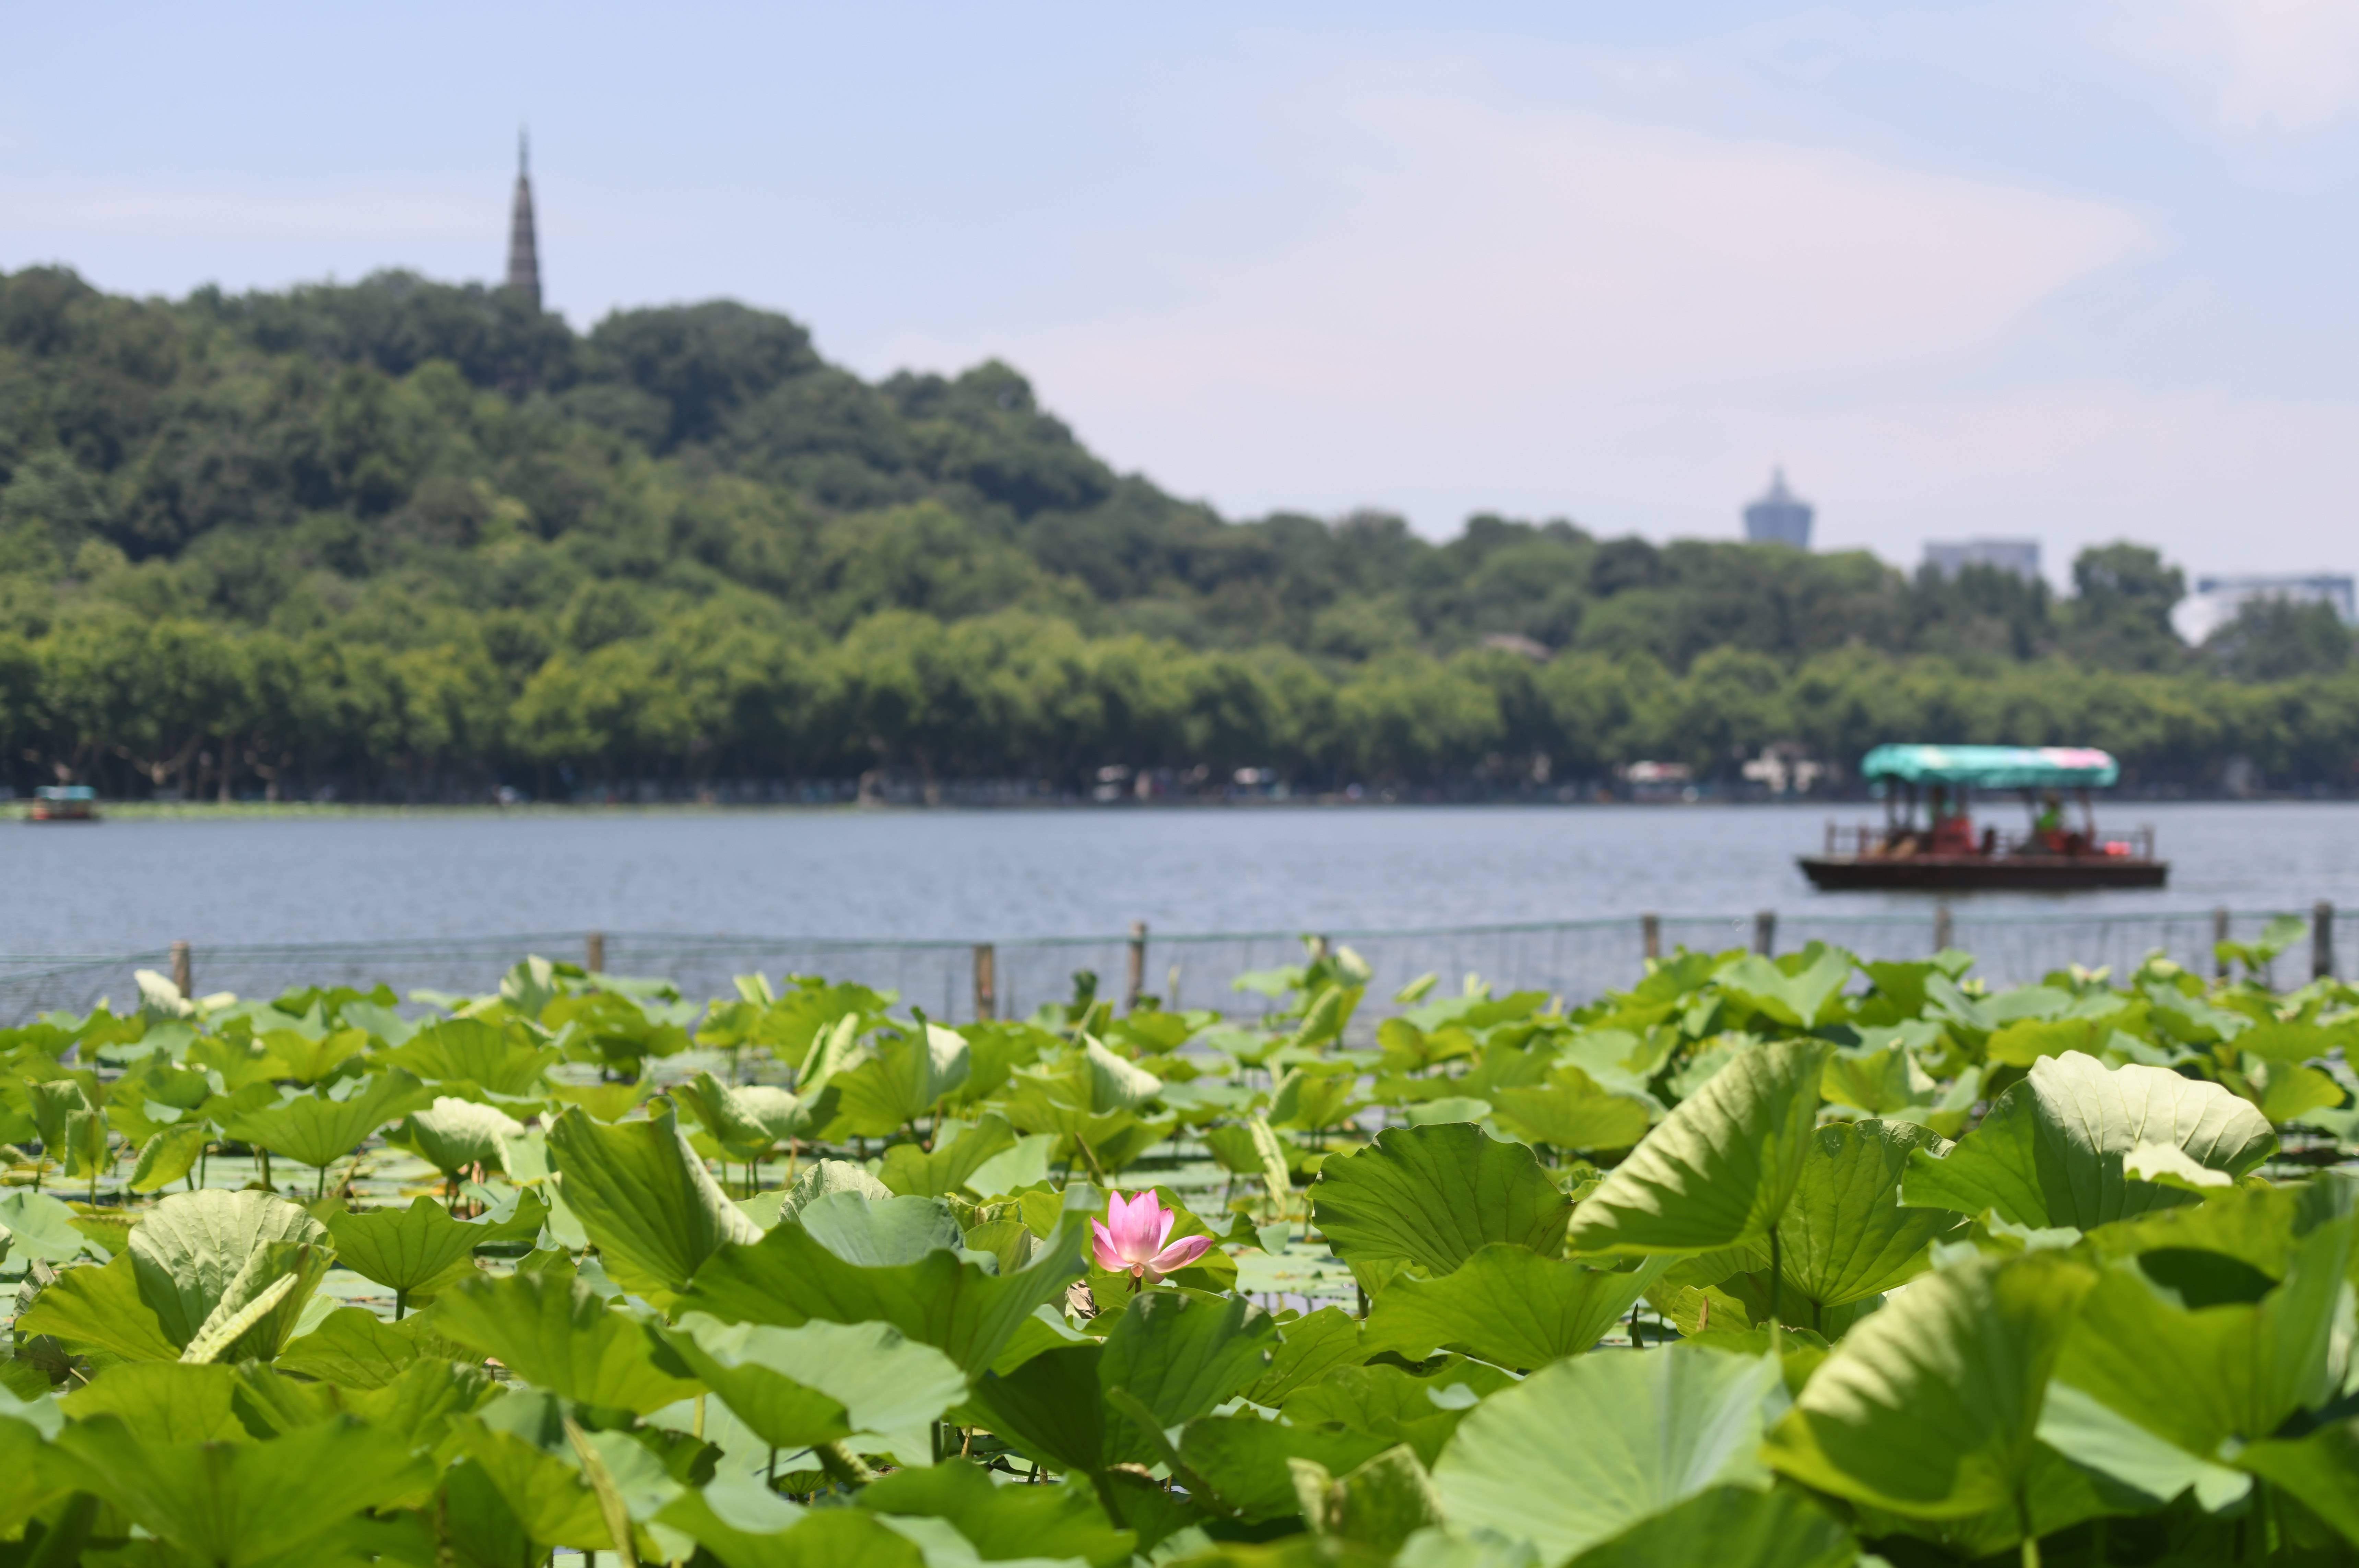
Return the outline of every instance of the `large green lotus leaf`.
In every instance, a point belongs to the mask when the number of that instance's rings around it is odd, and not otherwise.
[[[74,1211],[60,1200],[48,1194],[20,1189],[0,1196],[0,1227],[6,1228],[9,1255],[39,1258],[51,1263],[64,1263],[80,1257],[88,1241],[73,1225]]]
[[[418,1079],[398,1068],[359,1081],[343,1099],[315,1093],[300,1093],[278,1105],[249,1110],[231,1116],[224,1128],[230,1138],[253,1143],[307,1166],[321,1169],[348,1155],[383,1125],[425,1105],[429,1097]]]
[[[1004,1375],[994,1371],[975,1380],[962,1425],[982,1425],[1023,1455],[1060,1470],[1091,1474],[1102,1468],[1108,1414],[1097,1372],[1104,1346],[1093,1341],[1040,1352]]]
[[[927,1024],[921,1031],[877,1041],[868,1060],[830,1077],[827,1081],[840,1094],[832,1136],[887,1137],[915,1119],[931,1113],[938,1103],[965,1082],[972,1066],[970,1049],[964,1038],[938,1025]]]
[[[902,1195],[877,1200],[858,1192],[842,1192],[821,1196],[799,1208],[793,1218],[818,1242],[843,1262],[869,1269],[913,1263],[937,1250],[959,1251],[964,1236],[946,1203],[939,1198]]]
[[[1886,1116],[1930,1101],[1938,1085],[1919,1067],[1903,1042],[1897,1042],[1878,1048],[1864,1050],[1838,1050],[1829,1057],[1821,1075],[1821,1093],[1829,1103],[1851,1106],[1872,1116]]]
[[[513,1389],[474,1412],[454,1419],[450,1425],[455,1446],[481,1469],[527,1535],[542,1547],[571,1546],[586,1551],[608,1550],[613,1543],[596,1496],[586,1480],[564,1431],[565,1412],[561,1400],[536,1390]]]
[[[112,1504],[132,1521],[200,1562],[229,1568],[284,1557],[341,1528],[356,1513],[419,1490],[433,1479],[429,1466],[413,1458],[399,1437],[347,1418],[336,1418],[288,1438],[259,1443],[145,1443],[117,1418],[107,1416],[71,1424],[60,1434],[56,1448],[77,1465],[79,1485]]]
[[[2037,1459],[2037,1430],[2045,1391],[2082,1300],[2096,1282],[2095,1271],[2051,1250],[2005,1258],[1981,1257],[1920,1278],[1855,1325],[1815,1372],[1767,1443],[1770,1462],[1813,1487],[1900,1514],[1927,1519],[1961,1518],[2019,1506]]]
[[[368,1045],[366,1031],[355,1029],[336,1030],[315,1038],[293,1029],[270,1029],[259,1037],[266,1048],[286,1068],[286,1075],[307,1085],[317,1084],[347,1060],[363,1052]]]
[[[946,1139],[941,1127],[937,1128],[932,1150],[921,1150],[916,1144],[897,1144],[886,1151],[881,1174],[884,1184],[897,1193],[939,1197],[966,1187],[975,1171],[997,1156],[1016,1146],[1018,1138],[1006,1117],[994,1111]]]
[[[1960,1217],[1940,1210],[1900,1207],[1899,1194],[1913,1150],[1940,1151],[1948,1141],[1919,1125],[1869,1120],[1825,1125],[1810,1134],[1799,1183],[1779,1224],[1783,1281],[1818,1310],[1859,1301],[1897,1286],[1922,1269],[1930,1245],[1960,1223]]]
[[[921,1547],[893,1530],[879,1515],[857,1508],[804,1509],[751,1483],[717,1482],[700,1490],[687,1491],[660,1513],[659,1521],[690,1537],[728,1568],[927,1568],[930,1558]]]
[[[310,1377],[350,1389],[373,1389],[389,1385],[419,1361],[421,1352],[415,1339],[363,1308],[346,1307],[330,1312],[310,1330],[291,1339],[274,1364],[282,1371]]]
[[[1716,975],[1723,990],[1774,1020],[1795,1028],[1810,1029],[1842,1016],[1843,1006],[1840,993],[1854,969],[1854,960],[1841,950],[1822,947],[1790,975],[1778,961],[1750,953],[1723,966]]]
[[[434,1318],[436,1332],[483,1351],[536,1387],[582,1404],[646,1414],[696,1394],[697,1385],[663,1372],[657,1363],[658,1345],[647,1323],[609,1306],[563,1264],[502,1279],[481,1278],[466,1281],[442,1297]]]
[[[1748,1048],[1678,1107],[1580,1204],[1572,1218],[1571,1246],[1577,1251],[1691,1252],[1729,1247],[1767,1236],[1787,1210],[1809,1153],[1825,1060],[1833,1048],[1822,1041],[1797,1040]]]
[[[126,1362],[103,1370],[91,1382],[74,1389],[60,1402],[65,1414],[79,1422],[105,1415],[116,1419],[139,1443],[162,1444],[247,1442],[252,1438],[233,1408],[241,1383],[235,1368],[219,1365],[190,1366],[171,1362]]]
[[[2346,1093],[2333,1077],[2318,1068],[2297,1063],[2266,1063],[2264,1069],[2246,1075],[2260,1085],[2258,1107],[2266,1120],[2277,1127],[2294,1122],[2315,1110],[2342,1106]]]
[[[1384,1440],[1384,1446],[1407,1442],[1429,1467],[1435,1463],[1465,1413],[1482,1397],[1514,1384],[1515,1378],[1498,1368],[1454,1356],[1440,1357],[1440,1366],[1414,1373],[1390,1362],[1338,1367],[1286,1397],[1283,1407],[1286,1419],[1296,1426],[1321,1432],[1360,1433]]]
[[[1135,1296],[1105,1340],[1097,1375],[1103,1389],[1123,1391],[1155,1420],[1154,1435],[1140,1431],[1127,1413],[1106,1421],[1105,1464],[1129,1461],[1152,1465],[1162,1455],[1161,1432],[1205,1413],[1250,1387],[1264,1373],[1277,1341],[1276,1324],[1267,1312],[1238,1294],[1212,1299],[1177,1290],[1158,1290]]]
[[[436,1358],[417,1361],[390,1382],[375,1388],[347,1389],[338,1397],[346,1411],[378,1427],[403,1436],[413,1452],[426,1453],[440,1446],[453,1419],[474,1410],[499,1394],[502,1387],[487,1368]]]
[[[862,1166],[849,1160],[821,1159],[806,1167],[785,1190],[779,1203],[778,1221],[798,1215],[803,1208],[821,1198],[838,1192],[856,1192],[881,1202],[897,1195]]]
[[[1302,1504],[1288,1462],[1297,1459],[1312,1460],[1332,1474],[1343,1474],[1392,1447],[1398,1440],[1350,1431],[1328,1431],[1268,1420],[1254,1414],[1211,1415],[1188,1422],[1178,1450],[1190,1470],[1210,1487],[1222,1508],[1249,1522],[1267,1521],[1299,1515]]]
[[[1457,1269],[1434,1280],[1398,1274],[1376,1300],[1365,1330],[1371,1343],[1419,1360],[1446,1345],[1502,1366],[1527,1369],[1589,1350],[1628,1312],[1669,1260],[1653,1260],[1636,1271],[1613,1272],[1567,1259],[1552,1259],[1512,1244],[1494,1244],[1479,1250]]]
[[[1094,1568],[1116,1568],[1130,1562],[1135,1537],[1128,1531],[1111,1529],[1087,1489],[1062,1486],[1000,1486],[973,1463],[955,1457],[935,1466],[904,1469],[885,1475],[855,1494],[853,1501],[861,1508],[889,1517],[946,1519],[984,1561],[1025,1559],[1069,1562],[1077,1559]]]
[[[626,1290],[658,1303],[683,1290],[702,1264],[724,1246],[757,1241],[764,1233],[726,1197],[682,1138],[669,1109],[645,1121],[602,1126],[573,1107],[557,1117],[547,1134],[550,1158],[562,1181],[562,1196],[592,1241],[608,1273]]]
[[[780,1448],[802,1448],[863,1432],[903,1432],[938,1419],[966,1394],[967,1377],[941,1351],[907,1338],[888,1323],[809,1323],[796,1327],[723,1322],[691,1312],[666,1337],[680,1358],[763,1440]]]
[[[2348,1026],[2332,1027],[2269,1018],[2236,1033],[2232,1044],[2238,1054],[2257,1056],[2268,1062],[2293,1064],[2328,1057],[2339,1045],[2348,1051],[2354,1042]]]
[[[1864,1537],[1908,1537],[1938,1544],[1948,1555],[1939,1561],[1978,1563],[2002,1552],[2017,1560],[2026,1537],[2045,1538],[2099,1517],[2133,1514],[2152,1509],[2154,1499],[2069,1459],[2043,1440],[2033,1446],[2016,1501],[1974,1514],[1926,1519],[1857,1504],[1853,1514],[1854,1531]]]
[[[788,1219],[753,1243],[725,1245],[705,1264],[679,1300],[679,1310],[701,1312],[724,1321],[793,1326],[815,1319],[840,1323],[886,1322],[910,1338],[942,1350],[971,1377],[987,1368],[1033,1309],[1057,1298],[1078,1273],[1084,1233],[1082,1223],[1067,1216],[1021,1270],[999,1274],[957,1253],[934,1247],[908,1262],[870,1268],[844,1261],[802,1224]],[[857,1197],[832,1196],[819,1203],[861,1202]]]
[[[462,1455],[443,1472],[443,1480],[434,1504],[441,1539],[450,1542],[452,1568],[539,1568],[549,1554],[535,1542],[483,1466]]]
[[[422,1029],[383,1058],[391,1065],[408,1070],[429,1083],[464,1083],[490,1094],[514,1098],[539,1094],[548,1068],[562,1057],[556,1049],[532,1045],[520,1028],[515,1032],[483,1019],[461,1018],[443,1020]]]
[[[448,1178],[454,1178],[478,1165],[504,1170],[507,1156],[507,1140],[524,1134],[524,1126],[496,1108],[464,1097],[437,1096],[429,1107],[414,1112],[397,1128],[388,1131],[388,1139],[411,1149]]]
[[[2040,1060],[1945,1157],[1922,1149],[1912,1154],[1902,1202],[1975,1215],[1991,1209],[2011,1223],[2035,1228],[2072,1227],[2086,1230],[2155,1209],[2195,1202],[2191,1192],[2131,1178],[2123,1170],[2125,1159],[2143,1143],[2169,1144],[2203,1167],[2240,1177],[2266,1160],[2277,1144],[2267,1122],[2255,1107],[2218,1084],[2192,1080],[2166,1070],[2133,1064],[2113,1069],[2079,1051]]]
[[[1337,1256],[1349,1265],[1364,1288],[1374,1290],[1405,1266],[1446,1275],[1488,1244],[1511,1241],[1548,1257],[1562,1255],[1570,1202],[1550,1181],[1528,1146],[1495,1139],[1468,1123],[1387,1128],[1360,1151],[1327,1160],[1312,1191],[1315,1221]]]
[[[1494,1091],[1493,1103],[1501,1125],[1535,1141],[1566,1150],[1608,1150],[1631,1147],[1646,1136],[1651,1122],[1649,1108],[1643,1101],[1604,1091],[1578,1065],[1555,1068],[1545,1086],[1502,1087]]]
[[[1441,1507],[1430,1477],[1408,1445],[1389,1448],[1339,1477],[1315,1459],[1298,1458],[1288,1462],[1304,1516],[1314,1535],[1386,1556],[1395,1553],[1410,1535],[1441,1524]]]
[[[272,1243],[289,1242],[315,1247],[324,1269],[329,1232],[301,1206],[271,1193],[206,1189],[166,1196],[135,1227],[127,1248],[141,1297],[152,1310],[166,1338],[186,1346],[215,1312],[253,1258]]]
[[[2315,1228],[2297,1245],[2287,1279],[2256,1303],[2184,1305],[2134,1261],[2114,1265],[2084,1300],[2054,1375],[2137,1425],[2205,1462],[2232,1462],[2242,1445],[2274,1435],[2295,1412],[2323,1405],[2335,1392],[2342,1365],[2335,1343],[2342,1322],[2354,1220],[2347,1217]]]
[[[1364,1345],[1364,1323],[1338,1306],[1327,1306],[1281,1324],[1280,1341],[1268,1369],[1247,1394],[1256,1403],[1275,1409],[1294,1389],[1316,1380],[1335,1367],[1361,1364],[1383,1346]]]
[[[105,1352],[133,1360],[175,1361],[181,1355],[182,1345],[168,1336],[154,1310],[142,1296],[136,1261],[127,1251],[102,1267],[85,1265],[63,1269],[15,1320],[16,1333],[22,1336],[49,1335],[71,1346]]]
[[[1782,1392],[1778,1361],[1681,1345],[1662,1350],[1582,1357],[1555,1363],[1478,1404],[1460,1424],[1433,1469],[1447,1517],[1532,1542],[1545,1563],[1560,1563],[1699,1493],[1728,1484],[1766,1489],[1771,1480],[1758,1455],[1767,1402]]]
[[[73,1527],[60,1518],[50,1528],[67,1531],[52,1541],[47,1530],[27,1531],[36,1515],[48,1510],[71,1481],[60,1475],[60,1466],[49,1463],[45,1434],[58,1430],[54,1407],[49,1407],[42,1425],[35,1425],[34,1411],[0,1410],[0,1530],[13,1542],[24,1541],[25,1555],[18,1560],[28,1564],[42,1563],[36,1552],[41,1545],[55,1545],[48,1562],[62,1566],[74,1561],[80,1544],[72,1542]],[[95,1513],[95,1498],[81,1502],[85,1518],[82,1538],[85,1539],[89,1515]]]
[[[1725,1485],[1703,1491],[1579,1554],[1568,1568],[1668,1568],[1674,1564],[1709,1564],[1711,1568],[1853,1568],[1860,1550],[1850,1531],[1801,1495],[1781,1488],[1765,1492]]]
[[[2202,1253],[2237,1259],[2271,1279],[2281,1279],[2290,1266],[2303,1193],[2319,1189],[2316,1179],[2308,1187],[2243,1184],[2204,1192],[2198,1203],[2150,1210],[2134,1218],[2104,1225],[2086,1237],[2086,1245],[2101,1261],[2127,1258],[2148,1252]]]
[[[203,1154],[212,1136],[212,1128],[201,1119],[192,1118],[160,1129],[142,1142],[129,1183],[133,1192],[155,1192],[185,1177]]]
[[[344,1212],[332,1215],[328,1222],[341,1265],[396,1291],[401,1303],[426,1295],[473,1272],[473,1248],[484,1239],[484,1228],[456,1221],[438,1201],[421,1194],[404,1210],[384,1210],[364,1214]]]
[[[316,1242],[274,1241],[255,1250],[224,1289],[221,1300],[183,1348],[181,1359],[193,1362],[266,1360],[276,1356],[294,1332],[332,1262],[332,1249]]]
[[[2270,1439],[2252,1443],[2238,1456],[2241,1465],[2298,1498],[2352,1543],[2359,1546],[2359,1417],[2328,1423],[2298,1439]]]

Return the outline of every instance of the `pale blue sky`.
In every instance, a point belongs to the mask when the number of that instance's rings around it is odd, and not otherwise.
[[[407,265],[445,278],[497,276],[516,123],[530,121],[549,299],[582,326],[614,306],[726,295],[793,312],[831,355],[868,374],[1004,356],[1112,460],[1232,512],[1389,506],[1439,535],[1476,508],[1571,517],[1598,530],[1726,536],[1776,461],[1821,508],[1821,540],[1913,564],[1922,539],[1979,531],[2040,535],[2054,570],[2081,543],[2126,535],[2158,543],[2191,571],[2359,566],[2350,514],[2359,495],[2359,312],[2353,297],[2359,136],[2359,8],[2346,0],[2046,0],[2046,4],[1737,5],[1195,5],[1183,16],[1100,5],[780,7],[10,7],[8,90],[0,99],[0,267],[62,259],[107,289],[177,294],[209,279],[239,289]]]

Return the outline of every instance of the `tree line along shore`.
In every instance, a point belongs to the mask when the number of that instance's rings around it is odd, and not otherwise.
[[[822,360],[798,322],[728,302],[616,312],[584,333],[504,292],[385,273],[356,285],[146,301],[105,295],[59,267],[0,278],[0,783],[90,782],[110,796],[459,798],[510,784],[547,798],[647,782],[677,790],[707,779],[1016,779],[1085,793],[1111,768],[1215,783],[1245,770],[1294,789],[1477,789],[1597,781],[1640,759],[1677,763],[1710,785],[1771,748],[1845,769],[1866,746],[1897,737],[2104,745],[2132,785],[2203,790],[2236,776],[2268,788],[2346,788],[2359,746],[2359,691],[2347,633],[2324,607],[2255,604],[2196,648],[2170,630],[2184,579],[2152,550],[2127,542],[2082,552],[2067,595],[1991,570],[1910,577],[1864,554],[1599,536],[1571,521],[1477,517],[1437,544],[1385,513],[1230,520],[1093,456],[1005,364],[868,382]]]

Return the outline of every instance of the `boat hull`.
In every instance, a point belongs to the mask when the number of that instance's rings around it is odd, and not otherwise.
[[[2169,862],[2120,856],[1802,856],[1799,863],[1814,886],[1823,890],[1947,889],[2075,889],[2160,887],[2166,885]]]

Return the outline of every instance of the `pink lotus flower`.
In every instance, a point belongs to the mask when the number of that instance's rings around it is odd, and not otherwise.
[[[1111,1272],[1131,1272],[1135,1280],[1149,1285],[1195,1261],[1211,1247],[1213,1238],[1204,1236],[1189,1236],[1166,1245],[1178,1215],[1163,1206],[1150,1189],[1127,1201],[1117,1192],[1110,1197],[1107,1221],[1092,1220],[1093,1257],[1099,1267]]]

